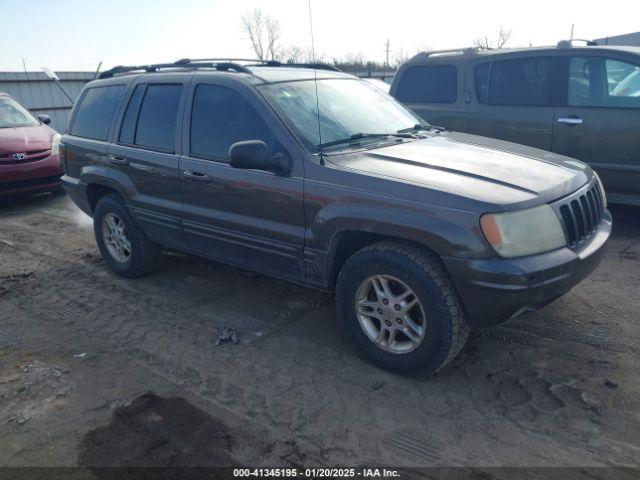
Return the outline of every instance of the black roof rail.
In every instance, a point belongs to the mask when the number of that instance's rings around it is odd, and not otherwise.
[[[181,59],[176,62],[135,66],[117,66],[100,73],[98,79],[111,78],[117,75],[136,72],[145,72],[147,73],[156,72],[163,69],[183,69],[210,68],[222,71],[234,71],[244,73],[252,74],[252,72],[244,66],[233,62],[223,61],[208,62],[186,59]]]
[[[208,68],[223,71],[232,71],[243,73],[254,74],[248,67],[266,66],[277,67],[309,68],[340,72],[341,70],[331,65],[319,63],[284,63],[272,60],[208,58],[196,59],[183,58],[171,63],[164,63],[134,66],[117,66],[100,73],[97,78],[102,79],[109,78],[127,73],[142,72],[150,73],[165,69],[163,70]],[[252,62],[244,65],[235,62]]]
[[[560,48],[569,48],[573,46],[573,42],[583,42],[588,46],[597,46],[599,45],[596,41],[584,39],[571,39],[567,40],[562,40],[557,43],[557,47]]]

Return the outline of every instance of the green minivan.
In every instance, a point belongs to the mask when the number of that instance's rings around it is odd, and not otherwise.
[[[586,46],[577,46],[565,41],[554,47],[488,50],[474,48],[420,53],[402,65],[397,72],[390,90],[391,95],[406,105],[428,122],[448,129],[511,141],[572,157],[590,164],[601,175],[610,202],[640,205],[640,47],[600,46],[590,43]]]

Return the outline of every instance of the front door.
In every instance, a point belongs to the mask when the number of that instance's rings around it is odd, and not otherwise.
[[[293,169],[290,175],[283,176],[264,171],[235,169],[228,164],[228,150],[233,143],[245,140],[263,140],[272,153],[293,154],[282,139],[287,137],[279,120],[263,105],[250,88],[235,84],[227,84],[223,79],[194,81],[187,104],[193,106],[185,119],[186,126],[183,142],[187,147],[180,160],[181,180],[184,203],[183,218],[185,235],[192,249],[206,256],[284,277],[299,279],[303,276],[302,253],[304,242],[303,181],[301,158],[292,157]]]
[[[618,57],[593,54],[568,57],[565,69],[565,104],[556,109],[554,129],[553,151],[589,163],[599,174],[612,200],[640,202],[640,116],[640,61],[634,62]]]
[[[550,150],[552,145],[552,125],[553,117],[555,60],[553,56],[525,56],[517,58],[485,62],[477,61],[470,63],[467,74],[467,86],[472,85],[474,91],[471,95],[470,102],[467,108],[467,118],[469,133],[510,141],[543,149]]]

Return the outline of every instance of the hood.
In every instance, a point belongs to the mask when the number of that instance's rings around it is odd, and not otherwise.
[[[461,133],[448,132],[419,140],[352,154],[331,156],[327,160],[344,168],[378,176],[388,177],[404,182],[443,191],[476,200],[505,206],[518,204],[548,202],[573,192],[592,178],[592,171],[587,165],[576,160],[549,152],[508,142]]]
[[[38,126],[7,128],[0,128],[0,155],[6,155],[14,153],[24,153],[37,150],[46,150],[51,148],[53,137],[56,132],[46,125],[36,125]]]

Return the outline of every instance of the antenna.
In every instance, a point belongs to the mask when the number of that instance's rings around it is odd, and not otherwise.
[[[311,39],[311,43],[312,53],[314,64],[314,76],[316,99],[316,105],[317,111],[318,123],[319,145],[323,145],[322,144],[321,125],[320,121],[319,100],[318,90],[317,71],[317,61],[315,52],[315,48],[313,30],[312,13],[311,4],[311,0],[308,0],[309,19]],[[324,159],[322,150],[322,146],[319,147],[320,153],[320,164],[324,166]]]

